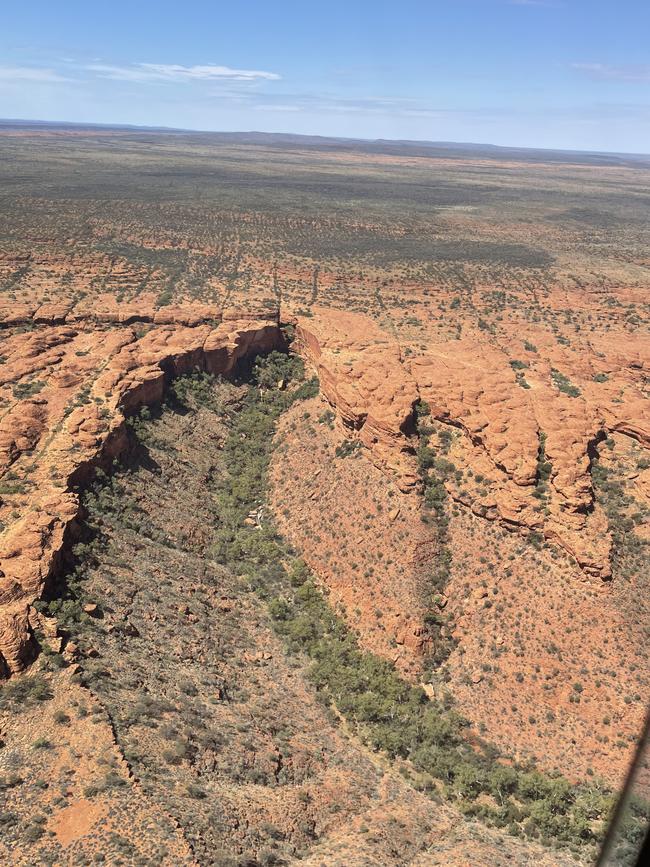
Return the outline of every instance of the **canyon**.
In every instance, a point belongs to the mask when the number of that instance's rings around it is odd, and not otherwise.
[[[509,162],[468,157],[287,150],[159,134],[156,153],[136,133],[53,135],[20,131],[1,138],[7,198],[0,212],[0,672],[8,696],[45,674],[57,685],[42,733],[38,704],[25,710],[34,739],[52,739],[53,713],[85,700],[78,673],[105,663],[66,647],[76,644],[47,606],[57,599],[88,532],[87,492],[132,461],[134,431],[163,425],[167,452],[153,441],[159,466],[181,449],[166,469],[178,504],[177,523],[189,534],[188,587],[203,587],[196,559],[212,557],[201,540],[213,530],[199,493],[186,503],[184,491],[212,483],[226,433],[204,408],[162,423],[177,383],[202,375],[237,398],[254,361],[279,351],[302,361],[318,392],[287,407],[278,420],[268,470],[268,492],[245,519],[253,534],[272,521],[363,652],[386,662],[438,707],[450,702],[467,723],[468,743],[491,743],[509,762],[567,776],[572,784],[619,788],[641,730],[648,687],[650,480],[649,319],[642,194],[650,182],[647,166]],[[282,646],[259,610],[244,603],[237,622],[255,646],[242,678],[259,678],[259,666],[279,667],[261,691],[292,682]],[[239,598],[236,568],[220,596],[184,614],[182,570],[171,589],[178,621],[169,666],[182,657],[184,629],[198,659],[190,613],[210,635],[218,606]],[[109,728],[121,705],[92,691],[106,756],[144,812],[152,806]],[[141,539],[119,525],[113,532],[120,582],[113,591],[100,570],[92,578],[105,599],[138,590]],[[390,778],[376,777],[381,805],[373,827],[383,840],[386,824],[406,822],[402,801],[414,794],[394,769],[381,765]],[[182,863],[207,863],[201,840],[173,824],[155,839]],[[163,609],[139,613],[137,645],[165,658]],[[507,844],[484,828],[479,849],[471,850],[460,813],[448,813],[449,828],[463,828],[445,863],[464,863],[462,851],[488,852]],[[321,749],[314,730],[325,725],[305,672],[283,725],[309,705],[312,748]],[[49,187],[47,170],[71,149],[85,162],[81,186],[70,176]],[[346,840],[342,825],[336,832],[342,863],[364,863],[361,831]],[[20,745],[20,716],[13,711],[2,717],[3,740]],[[175,535],[174,499],[161,488],[165,535]],[[72,721],[69,748],[91,742],[85,719]],[[118,686],[130,683],[110,638],[106,647]],[[313,845],[296,825],[281,831],[295,848]],[[131,150],[139,156],[124,177],[114,154]],[[330,732],[327,750],[360,752]],[[282,378],[265,384],[270,400],[288,388]],[[372,752],[353,788],[383,760]],[[262,846],[232,831],[241,851]],[[171,187],[149,183],[152,171],[174,180]],[[141,477],[135,490],[155,521]],[[62,671],[50,674],[52,654],[66,661]],[[415,848],[408,864],[431,864]],[[371,857],[396,859],[381,844]],[[194,774],[192,760],[181,756],[179,768]],[[146,561],[141,575],[165,575]],[[432,818],[418,792],[418,816]],[[294,202],[310,184],[299,215]],[[260,816],[236,815],[257,828]],[[345,192],[351,177],[359,200]]]
[[[365,503],[369,461],[379,472],[377,487],[395,491],[382,516],[349,532],[372,557],[387,544],[397,566],[393,577],[385,576],[378,601],[345,561],[322,578],[329,587],[337,584],[348,618],[356,607],[363,611],[361,640],[415,678],[431,645],[424,620],[430,603],[420,561],[437,556],[418,520],[419,502],[414,413],[418,400],[429,404],[432,419],[454,433],[448,455],[459,473],[445,482],[450,498],[467,514],[497,525],[507,546],[536,532],[559,551],[562,571],[574,585],[560,604],[574,606],[573,592],[583,596],[576,615],[587,625],[608,607],[611,539],[604,511],[595,501],[590,469],[594,444],[614,434],[644,446],[649,434],[643,401],[606,404],[606,394],[618,394],[622,382],[631,390],[648,354],[632,342],[608,358],[608,390],[588,398],[595,365],[570,374],[585,395],[577,400],[559,393],[551,380],[549,359],[526,367],[530,390],[518,389],[508,355],[489,346],[437,348],[412,360],[404,356],[397,340],[361,314],[315,308],[307,318],[269,308],[210,310],[189,305],[180,313],[167,309],[164,323],[156,322],[157,311],[139,307],[138,325],[128,324],[133,312],[119,310],[120,323],[107,314],[88,320],[72,311],[61,321],[43,323],[43,313],[33,312],[34,330],[11,335],[5,340],[2,386],[15,392],[22,382],[41,382],[38,392],[15,402],[0,424],[0,444],[5,478],[17,477],[25,487],[19,520],[11,520],[12,498],[5,498],[2,516],[7,526],[0,551],[0,650],[5,676],[25,669],[38,652],[33,636],[43,623],[33,606],[64,563],[63,554],[77,536],[81,519],[78,489],[91,479],[94,467],[108,469],[126,448],[125,419],[145,406],[156,406],[173,377],[197,371],[229,376],[243,359],[286,346],[279,321],[295,330],[295,349],[319,378],[322,402],[332,410],[337,441],[358,442],[363,458],[355,503]],[[323,572],[323,558],[309,559],[313,540],[301,537],[306,513],[324,523],[327,497],[313,460],[305,483],[316,481],[319,496],[300,494],[283,532],[296,539],[316,572]],[[480,600],[484,591],[478,586],[450,597],[456,632],[475,646],[483,629],[467,628],[465,593]],[[546,429],[545,455],[551,466],[543,511],[536,496],[539,435]],[[575,647],[570,669],[576,676],[599,640],[596,636],[585,650]],[[332,484],[344,498],[353,485],[335,466]],[[587,739],[593,711],[570,714]],[[631,734],[641,721],[619,705],[615,718],[626,719]],[[610,628],[625,634],[625,623],[615,610],[607,610]],[[535,702],[558,712],[557,696],[535,695]],[[640,497],[648,498],[648,470],[636,479]],[[598,771],[617,779],[607,750]],[[379,605],[392,620],[379,625],[371,612]],[[634,655],[632,634],[618,651],[623,656]],[[307,470],[300,468],[283,485],[294,487]],[[299,439],[301,450],[311,451],[311,433]],[[560,737],[557,759],[573,746]],[[611,656],[602,636],[599,655]],[[567,740],[576,740],[572,725],[566,727]],[[475,722],[489,720],[489,705]],[[595,606],[589,599],[594,589],[599,598]],[[558,679],[570,677],[560,666]],[[475,685],[472,700],[483,690]],[[541,653],[530,656],[538,666]]]

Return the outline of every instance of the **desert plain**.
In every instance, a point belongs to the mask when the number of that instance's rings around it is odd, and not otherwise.
[[[650,158],[392,143],[6,124],[0,128],[0,677],[1,860],[11,864],[422,865],[592,863],[643,725],[648,698],[650,486]],[[638,836],[649,779],[644,768],[628,837]],[[629,863],[625,840],[614,863]]]

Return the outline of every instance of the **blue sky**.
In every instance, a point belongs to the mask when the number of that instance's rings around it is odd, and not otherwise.
[[[218,0],[62,0],[25,0],[3,4],[0,26],[0,117],[167,126],[212,130],[259,130],[370,138],[403,138],[650,153],[650,0],[336,0],[225,3]]]

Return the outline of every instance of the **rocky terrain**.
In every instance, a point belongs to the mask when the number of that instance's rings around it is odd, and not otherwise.
[[[24,669],[34,654],[29,606],[39,596],[56,568],[70,526],[78,516],[79,502],[74,490],[88,475],[89,467],[100,459],[107,467],[124,446],[124,415],[161,400],[166,379],[199,368],[209,372],[227,374],[241,357],[253,351],[266,352],[282,343],[277,321],[226,310],[213,312],[210,324],[154,326],[152,312],[149,323],[155,327],[140,336],[131,328],[103,329],[55,325],[39,332],[8,336],[3,343],[4,362],[0,381],[10,396],[0,424],[0,449],[5,479],[20,481],[6,486],[5,495],[34,493],[23,500],[3,500],[2,575],[0,650],[4,675]],[[204,323],[205,315],[188,311],[181,319]],[[141,307],[138,321],[147,321]]]
[[[291,407],[279,421],[270,471],[270,504],[281,532],[307,563],[362,647],[390,661],[411,683],[422,683],[433,700],[450,693],[473,732],[512,756],[581,782],[597,779],[618,787],[641,727],[648,692],[650,445],[647,226],[640,216],[650,182],[647,167],[503,164],[402,155],[276,151],[161,136],[156,147],[127,136],[119,147],[130,153],[125,182],[113,162],[115,144],[90,133],[67,142],[45,135],[4,135],[3,203],[0,228],[0,672],[10,685],[28,681],[43,663],[42,649],[60,641],[56,619],[44,615],[39,601],[52,595],[86,524],[81,498],[98,467],[108,472],[131,452],[128,420],[143,407],[157,408],[177,377],[196,371],[232,377],[252,358],[291,345],[319,380],[319,395]],[[46,821],[64,850],[89,820],[118,835],[121,811],[135,811],[171,863],[207,863],[204,846],[260,853],[274,835],[250,843],[237,830],[276,820],[237,812],[253,792],[224,795],[230,783],[214,767],[217,801],[233,810],[228,832],[211,830],[213,796],[194,798],[203,823],[193,842],[177,802],[144,790],[114,726],[126,697],[89,698],[68,669],[49,674],[53,700],[27,702],[23,741],[56,738],[57,753],[37,752],[40,778],[49,784],[78,761],[83,782],[67,784],[78,807]],[[475,846],[499,846],[484,827],[472,843],[460,819],[422,800],[422,838],[402,802],[415,796],[398,775],[333,730],[304,749],[330,751],[338,764],[360,763],[343,787],[368,805],[362,837],[341,812],[341,827],[320,824],[315,843],[294,829],[315,819],[308,809],[280,801],[270,812],[298,811],[285,858],[309,848],[308,863],[466,863]],[[285,724],[313,703],[310,731],[328,730],[307,685],[291,692],[279,643],[261,623],[246,631],[258,615],[241,599],[232,609],[237,625],[202,619],[210,633],[244,632],[228,653],[243,659],[242,683],[257,677],[259,698],[291,693]],[[197,586],[203,608],[237,594],[232,575],[204,588],[199,574],[208,532],[197,493],[180,516],[192,554],[173,584],[175,636],[189,635],[183,588]],[[208,472],[198,463],[183,476],[209,436],[176,420],[166,434],[187,447],[171,475],[180,491]],[[100,764],[122,780],[89,806],[77,801],[98,771],[97,758],[85,758],[93,727],[103,738]],[[145,609],[135,616],[139,644],[162,660],[188,648],[159,646],[161,613],[150,623]],[[158,554],[121,575],[125,608],[133,582],[160,580],[169,570]],[[84,166],[81,181],[52,173],[67,149],[75,149]],[[228,679],[219,656],[207,660],[197,637],[191,680],[209,669]],[[151,169],[172,174],[179,161],[188,169],[172,189],[146,184]],[[403,828],[404,861],[383,848],[394,822]],[[3,718],[2,740],[15,745],[19,723],[11,713]],[[137,531],[106,557],[129,562]],[[247,736],[264,754],[273,748],[257,730]],[[229,763],[246,753],[238,733],[230,747]],[[258,206],[249,198],[248,183],[260,171]],[[117,659],[110,664],[118,685],[130,677]],[[294,199],[308,188],[314,195],[298,213]],[[154,762],[166,747],[154,739],[147,748]],[[170,502],[162,533],[175,533]],[[61,727],[51,715],[62,709],[73,720]],[[205,718],[214,710],[204,704],[191,712]],[[99,568],[97,592],[110,593]],[[31,162],[33,179],[14,170]],[[220,169],[215,178],[206,173],[211,158]],[[318,787],[343,785],[336,775]],[[78,720],[69,706],[88,708]]]
[[[3,700],[2,784],[6,793],[0,854],[8,864],[59,863],[210,864],[438,864],[484,858],[495,864],[526,864],[531,856],[545,865],[574,863],[569,856],[467,821],[457,809],[414,789],[382,756],[368,749],[317,696],[300,657],[290,657],[273,629],[267,608],[252,586],[218,552],[216,531],[230,520],[217,479],[225,473],[223,446],[228,437],[228,417],[238,406],[246,390],[225,383],[210,391],[191,382],[153,421],[137,422],[124,463],[110,481],[94,486],[83,502],[88,532],[74,550],[74,567],[48,607],[39,606],[44,624],[56,617],[63,638],[41,636],[43,652],[34,674],[11,681]]]

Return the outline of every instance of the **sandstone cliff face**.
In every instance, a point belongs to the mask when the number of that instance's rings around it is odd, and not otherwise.
[[[597,416],[597,409],[581,398],[572,398],[553,389],[549,370],[535,378],[528,373],[528,388],[519,387],[508,356],[500,349],[457,341],[430,349],[425,357],[413,361],[411,367],[423,398],[430,404],[434,418],[460,428],[465,435],[454,453],[461,466],[481,468],[482,473],[495,483],[486,497],[468,498],[451,491],[479,514],[542,533],[565,549],[588,571],[608,578],[610,545],[603,516],[594,508],[590,472],[589,448],[603,431],[603,423]],[[543,512],[534,496],[537,483],[542,437],[544,441],[545,458],[552,466]]]
[[[361,456],[367,451],[337,458],[336,450],[349,429],[326,421],[322,410],[328,405],[322,396],[296,405],[280,420],[277,437],[278,444],[269,473],[270,489],[269,498],[280,532],[299,552],[327,590],[330,606],[343,613],[350,627],[359,633],[362,646],[391,661],[399,671],[412,679],[420,678],[423,658],[433,649],[431,632],[425,625],[425,617],[431,605],[430,567],[439,555],[434,532],[421,521],[420,498],[411,490],[403,493],[384,469]]]
[[[34,656],[32,633],[34,614],[31,604],[39,598],[47,581],[58,566],[59,557],[69,535],[73,534],[80,504],[74,487],[86,480],[93,465],[100,461],[111,462],[126,446],[124,423],[126,415],[162,399],[166,383],[173,377],[196,369],[215,374],[230,374],[239,360],[251,354],[265,353],[284,344],[276,315],[229,312],[227,320],[214,310],[209,312],[212,324],[155,324],[156,314],[140,311],[140,319],[151,321],[152,329],[140,337],[128,326],[100,332],[87,320],[77,319],[77,328],[55,325],[38,331],[11,335],[3,344],[2,384],[12,383],[15,402],[0,420],[0,473],[11,480],[13,465],[31,455],[31,463],[20,486],[27,495],[19,513],[9,517],[8,526],[0,538],[0,674],[5,675],[22,670]],[[203,322],[207,311],[184,311],[181,322]],[[167,310],[165,320],[173,316]]]
[[[296,348],[319,375],[323,395],[335,412],[344,437],[360,441],[364,454],[405,493],[417,489],[413,409],[418,398],[430,404],[433,419],[454,434],[449,456],[459,473],[445,481],[450,495],[478,516],[524,532],[535,531],[569,553],[586,573],[606,578],[610,573],[607,521],[595,502],[591,476],[593,454],[609,431],[618,431],[646,447],[650,442],[650,412],[639,382],[648,358],[643,340],[616,343],[607,360],[606,382],[593,383],[595,368],[556,348],[520,363],[508,348],[483,337],[426,344],[421,354],[404,357],[398,341],[365,315],[316,307],[312,317],[296,317]],[[240,358],[281,345],[277,314],[187,305],[183,310],[100,306],[89,315],[81,308],[12,307],[0,311],[5,327],[0,378],[7,409],[0,418],[0,467],[7,492],[23,495],[19,510],[0,502],[0,517],[6,526],[0,540],[0,666],[5,674],[22,669],[32,656],[30,608],[53,571],[79,509],[73,486],[83,482],[97,459],[111,460],[124,448],[124,415],[161,400],[168,379],[197,369],[229,375]],[[577,396],[558,389],[557,370],[568,370],[580,387]],[[540,490],[541,442],[550,470],[547,485]],[[635,399],[619,400],[623,385]],[[14,327],[27,320],[32,331]],[[18,464],[22,474],[12,479]]]
[[[375,464],[393,476],[404,491],[412,488],[418,479],[408,432],[413,426],[413,411],[418,395],[416,383],[403,364],[398,343],[364,315],[318,308],[313,318],[299,318],[296,324],[296,347],[313,366],[319,377],[322,394],[335,410],[341,422],[369,451],[369,455]]]
[[[648,363],[643,338],[627,345],[618,344],[610,360],[608,389],[593,386],[594,369],[584,364],[576,369],[581,388],[578,394],[565,394],[558,386],[558,369],[570,370],[575,361],[568,353],[554,349],[550,361],[544,356],[520,362],[509,349],[479,336],[441,343],[429,342],[419,357],[403,358],[398,343],[367,318],[359,314],[315,308],[313,317],[296,319],[297,348],[318,372],[323,393],[347,431],[367,448],[369,458],[406,492],[417,483],[414,455],[413,408],[419,397],[429,404],[433,418],[457,433],[450,457],[465,476],[465,484],[447,483],[449,495],[470,507],[475,514],[521,531],[535,531],[565,550],[587,574],[609,578],[611,540],[604,515],[595,502],[590,468],[595,451],[609,431],[622,431],[646,447],[650,434],[650,403],[639,389],[637,399],[622,402],[616,398],[620,380],[630,384],[630,377]],[[540,463],[550,463],[548,483],[540,489]],[[470,484],[470,477],[485,477],[489,490]]]

